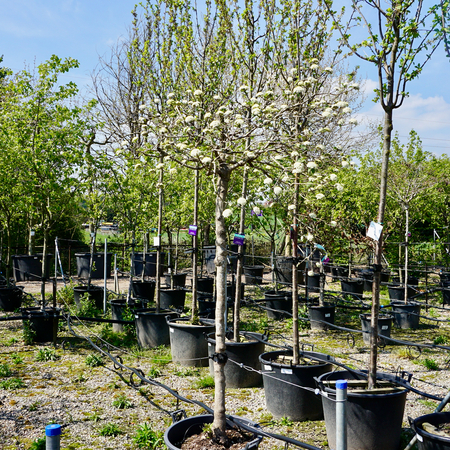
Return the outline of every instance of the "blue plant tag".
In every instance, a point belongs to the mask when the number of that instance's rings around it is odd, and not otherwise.
[[[197,225],[189,225],[189,232],[188,230],[189,235],[195,236],[197,235],[197,231],[198,227]]]
[[[241,234],[236,234],[234,235],[233,244],[238,245],[244,245],[245,235]]]

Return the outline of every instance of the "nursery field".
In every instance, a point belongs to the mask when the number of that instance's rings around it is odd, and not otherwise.
[[[214,381],[207,368],[185,367],[172,363],[170,348],[142,349],[137,346],[132,327],[122,333],[113,333],[111,324],[80,321],[64,288],[58,298],[59,306],[66,312],[70,310],[74,313],[70,324],[60,320],[56,348],[50,343],[31,343],[21,321],[0,321],[0,449],[40,449],[47,423],[57,423],[62,426],[61,449],[108,449],[165,448],[161,440],[162,433],[172,422],[171,413],[183,411],[189,416],[204,412],[199,406],[177,400],[162,384],[176,391],[185,399],[201,401],[212,408],[214,393]],[[441,348],[421,347],[416,344],[436,344],[444,347],[450,344],[450,308],[430,298],[430,307],[422,307],[419,329],[392,329],[391,338],[412,344],[408,346],[390,342],[379,349],[379,371],[400,374],[403,370],[413,375],[411,383],[416,389],[443,398],[447,393],[450,383],[448,351]],[[306,349],[331,355],[339,362],[355,369],[367,369],[370,348],[362,340],[359,310],[337,307],[335,325],[347,329],[311,330],[306,320],[301,322],[300,338]],[[227,389],[226,405],[227,413],[254,420],[268,432],[281,434],[325,450],[329,449],[324,420],[293,422],[286,418],[275,420],[266,408],[263,387],[237,389]],[[292,319],[276,320],[268,319],[265,311],[252,301],[263,298],[263,290],[270,286],[267,279],[262,287],[247,286],[242,311],[242,330],[269,333],[270,344],[291,345]],[[409,392],[403,422],[402,449],[413,435],[409,428],[408,419],[432,412],[439,403]],[[259,449],[285,449],[282,441],[264,437]],[[143,383],[122,365],[135,369],[156,384]],[[23,283],[27,292],[38,292],[38,283]],[[338,291],[337,283],[327,277],[327,290]],[[385,288],[382,292],[382,303],[389,303]],[[365,292],[364,303],[368,304],[369,294]],[[362,305],[350,300],[345,304]],[[303,304],[300,313],[305,317]],[[120,284],[125,289],[125,278]],[[107,353],[113,357],[118,364],[108,357]]]

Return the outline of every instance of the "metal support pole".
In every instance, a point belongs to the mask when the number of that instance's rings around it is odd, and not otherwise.
[[[46,441],[46,450],[60,450],[60,444],[61,426],[57,424],[50,424],[52,425],[47,425],[45,429]]]
[[[347,380],[337,380],[336,383],[336,450],[347,450],[347,411],[346,413],[347,405]]]
[[[107,297],[107,240],[105,237],[104,248],[104,293],[103,310],[104,314],[106,313]]]

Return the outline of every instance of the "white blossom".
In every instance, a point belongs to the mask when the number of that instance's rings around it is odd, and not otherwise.
[[[247,200],[245,198],[241,197],[239,199],[238,197],[237,203],[241,206],[245,206],[247,202]]]
[[[288,210],[290,211],[294,211],[295,209],[295,205],[292,204],[288,206]]]
[[[352,118],[350,119],[349,120],[349,124],[356,125],[358,124],[358,122],[356,118]]]
[[[231,216],[232,214],[232,210],[230,209],[226,209],[222,212],[224,213],[222,214],[224,218],[227,218]]]
[[[342,109],[342,111],[343,113],[348,114],[352,112],[352,109],[350,107],[346,107]]]
[[[330,67],[326,67],[324,70],[324,72],[331,73],[329,74],[333,73],[333,69]]]
[[[310,67],[310,69],[315,70],[316,70],[320,67],[316,64],[312,64]]]
[[[301,86],[298,86],[294,87],[294,88],[292,92],[298,94],[296,93],[301,93],[305,91],[305,88]]]
[[[340,108],[344,108],[348,106],[348,102],[342,101],[338,101],[337,103],[333,105],[333,107]]]
[[[211,117],[213,115],[209,112],[208,112],[204,114],[204,119],[207,119]]]
[[[312,241],[314,238],[314,237],[309,231],[306,236],[306,238],[308,241]]]
[[[211,128],[215,128],[219,127],[221,122],[219,121],[221,120],[213,120],[215,121],[211,122],[210,126]]]
[[[276,186],[273,188],[275,195],[277,195],[281,194],[282,190],[282,188],[278,186]]]
[[[338,183],[335,185],[335,186],[338,191],[343,191],[344,188],[342,184]]]
[[[307,168],[312,169],[314,169],[318,167],[316,163],[313,161],[309,161],[307,164]]]
[[[156,165],[156,169],[160,169],[164,168],[164,164],[162,163],[160,163]]]
[[[314,275],[314,270],[309,270],[308,273],[308,277],[313,277]]]
[[[313,212],[311,212],[310,214],[309,212],[309,217],[313,219],[317,219],[317,215]]]
[[[352,83],[348,86],[351,88],[357,90],[359,90],[360,87],[358,83]]]
[[[141,104],[139,107],[140,110],[143,110],[147,108],[147,106],[145,104]]]
[[[194,96],[201,96],[203,94],[202,90],[198,89],[194,91]]]
[[[175,93],[172,92],[167,94],[167,98],[170,99],[174,97],[175,97]]]
[[[285,175],[282,177],[282,181],[285,183],[287,183],[289,180],[289,175]]]
[[[195,148],[191,150],[190,155],[191,157],[196,158],[201,154],[201,151],[199,149]]]
[[[167,128],[165,127],[161,127],[159,130],[159,132],[163,134],[168,132]]]
[[[337,226],[337,222],[333,220],[333,221],[330,222],[330,226],[332,227],[336,227]]]
[[[176,146],[179,150],[184,150],[188,147],[187,144],[183,143],[177,143]]]
[[[234,123],[235,126],[239,127],[243,125],[244,125],[244,120],[241,118],[237,119],[236,119]]]
[[[208,164],[213,160],[209,157],[205,157],[200,161],[204,164]]]
[[[320,150],[324,150],[325,148],[325,146],[321,144],[319,144],[315,147]]]
[[[267,185],[271,185],[273,182],[274,181],[270,178],[268,177],[264,179],[264,184]]]
[[[325,195],[321,193],[317,193],[319,194],[316,194],[316,199],[319,200],[323,199],[325,196]]]
[[[329,178],[330,178],[331,181],[336,181],[337,179],[337,175],[335,174],[330,174]]]
[[[329,108],[325,109],[322,113],[322,117],[330,117],[333,113],[333,112],[331,108]]]
[[[171,168],[170,170],[169,168],[169,173],[172,175],[177,173],[177,169],[175,168]]]
[[[215,100],[220,100],[221,99],[220,95],[214,95],[213,98]]]
[[[258,206],[254,206],[253,208],[253,212],[257,215],[259,215],[261,212],[261,210]]]
[[[194,121],[195,121],[195,117],[191,115],[190,115],[186,117],[185,120],[186,123],[190,123]]]
[[[129,143],[125,140],[124,139],[121,143],[122,148],[123,147],[126,147],[128,144]]]
[[[300,171],[303,170],[304,166],[303,162],[299,161],[296,161],[294,164],[294,168],[296,169],[300,169]]]
[[[349,165],[348,161],[344,160],[341,162],[342,167],[348,167]]]
[[[298,152],[294,150],[295,151],[291,152],[291,157],[294,157],[292,158],[299,156],[299,153]]]

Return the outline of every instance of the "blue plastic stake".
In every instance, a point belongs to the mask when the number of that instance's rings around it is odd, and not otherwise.
[[[50,424],[52,425],[47,425],[45,430],[46,440],[46,450],[60,450],[60,444],[61,426],[57,424]]]
[[[336,383],[336,450],[347,450],[347,414],[346,410],[347,396],[347,380],[337,380]]]

